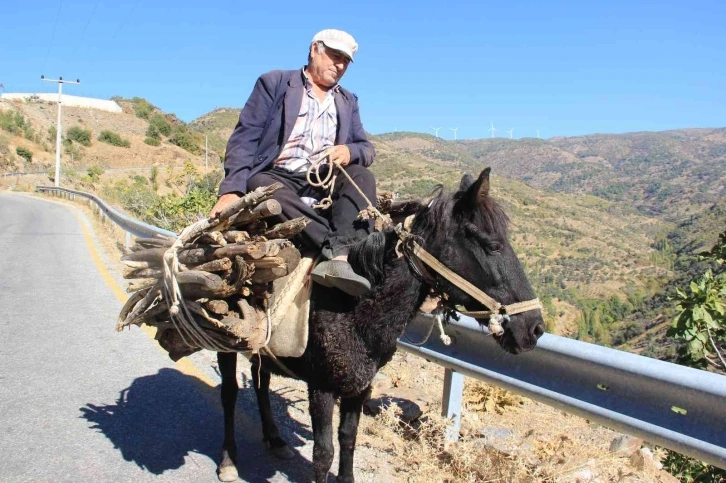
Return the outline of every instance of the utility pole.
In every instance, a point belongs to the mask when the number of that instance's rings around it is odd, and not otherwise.
[[[41,76],[41,80],[49,82],[58,82],[58,118],[57,123],[56,156],[55,176],[54,183],[55,187],[59,187],[60,177],[61,146],[61,141],[62,129],[61,122],[62,88],[62,84],[66,83],[73,84],[80,84],[80,80],[73,81],[63,80],[62,76],[58,80],[50,79],[45,79],[43,74]]]

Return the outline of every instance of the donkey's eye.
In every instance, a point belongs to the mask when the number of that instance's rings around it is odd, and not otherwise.
[[[471,237],[489,254],[498,254],[502,248],[501,244],[493,240],[488,236],[480,231],[477,226],[472,223],[467,223],[465,226],[466,234]]]

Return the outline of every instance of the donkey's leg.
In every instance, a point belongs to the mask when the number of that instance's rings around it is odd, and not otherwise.
[[[263,441],[274,456],[283,459],[290,459],[296,455],[289,447],[285,441],[280,437],[278,428],[275,423],[271,406],[269,391],[270,379],[270,373],[263,368],[260,370],[259,365],[259,361],[257,358],[253,363],[251,368],[253,383],[257,398],[259,412],[261,417],[263,436]]]
[[[217,356],[220,373],[222,377],[221,394],[222,403],[224,414],[224,439],[220,461],[217,472],[220,481],[229,482],[234,481],[238,479],[238,472],[236,467],[237,457],[237,450],[235,437],[234,420],[234,416],[239,387],[238,387],[236,371],[237,359],[237,353],[226,353],[218,352]]]
[[[338,436],[340,448],[340,456],[338,476],[337,481],[340,483],[354,483],[353,469],[354,453],[359,422],[363,403],[369,398],[370,390],[367,390],[355,397],[345,398],[341,399],[340,412],[340,425],[338,431]]]
[[[334,404],[334,397],[332,393],[313,389],[309,389],[310,409],[314,439],[313,458],[313,464],[315,472],[315,483],[326,483],[328,473],[332,464],[334,453],[332,429],[332,423]]]

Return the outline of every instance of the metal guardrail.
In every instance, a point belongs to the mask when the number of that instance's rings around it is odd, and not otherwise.
[[[403,339],[398,344],[399,348],[445,367],[443,413],[452,420],[447,437],[454,439],[458,438],[464,375],[486,381],[625,433],[636,436],[722,468],[726,468],[726,377],[715,374],[562,337],[546,334],[540,339],[535,350],[515,356],[502,351],[488,332],[473,319],[463,316],[460,321],[454,321],[444,329],[454,342],[446,347],[437,337],[431,337],[425,345],[417,346]],[[146,237],[156,234],[171,236],[175,234],[132,219],[116,211],[94,195],[61,188],[37,187],[38,191],[65,193],[69,196],[80,196],[93,200],[108,217],[127,232]],[[413,340],[422,340],[429,331],[431,317],[419,316],[407,327],[406,336]]]
[[[82,192],[69,189],[46,186],[37,186],[35,191],[42,192],[47,192],[64,196],[79,197],[85,198],[94,202],[102,213],[126,232],[138,237],[153,237],[158,234],[166,236],[177,237],[176,233],[166,230],[138,221],[123,214],[111,207],[98,197],[92,194]]]

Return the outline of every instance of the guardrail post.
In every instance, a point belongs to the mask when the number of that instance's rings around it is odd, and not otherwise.
[[[131,239],[131,233],[127,231],[125,233],[125,247],[127,248],[131,248],[132,244]]]
[[[464,380],[464,376],[451,369],[445,368],[443,399],[442,404],[442,415],[448,419],[450,423],[446,431],[446,439],[450,441],[458,441],[460,429],[461,413],[463,394]]]

